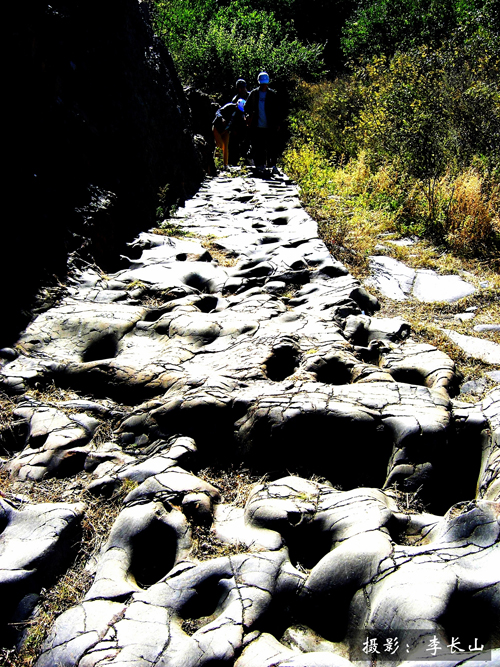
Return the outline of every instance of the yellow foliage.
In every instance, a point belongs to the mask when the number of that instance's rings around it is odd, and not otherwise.
[[[452,179],[442,179],[440,186],[449,201],[449,206],[446,218],[447,241],[456,252],[467,255],[486,247],[490,238],[496,233],[500,233],[500,191],[498,185],[487,196],[484,186],[483,177],[473,166]]]

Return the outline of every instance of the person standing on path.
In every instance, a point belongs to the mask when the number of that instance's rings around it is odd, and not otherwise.
[[[244,79],[241,78],[236,81],[235,87],[236,89],[236,93],[230,102],[236,103],[240,98],[246,101],[249,95],[246,82]]]
[[[280,128],[280,119],[278,95],[275,90],[269,88],[269,74],[263,70],[259,74],[257,79],[259,86],[251,91],[245,105],[245,112],[247,124],[250,129],[252,148],[252,155],[256,169],[264,170],[266,166],[272,168],[273,172],[277,172],[276,161],[276,146],[277,134]]]
[[[237,166],[241,157],[246,157],[249,148],[248,133],[248,129],[245,122],[238,122],[233,125],[231,133],[231,140],[229,146],[229,164],[233,166]],[[237,104],[239,100],[246,101],[249,95],[246,82],[243,78],[237,80],[235,85],[236,93],[230,102]]]
[[[243,115],[244,109],[244,100],[240,99],[235,103],[230,102],[222,107],[218,110],[214,119],[212,128],[215,142],[214,160],[215,160],[218,147],[222,149],[223,157],[223,168],[228,169],[229,153],[229,139],[232,131],[237,131],[238,126],[244,125],[244,119]]]

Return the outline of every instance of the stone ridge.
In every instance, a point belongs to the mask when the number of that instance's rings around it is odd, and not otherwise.
[[[500,660],[500,395],[498,387],[476,406],[453,400],[459,382],[452,359],[432,346],[413,342],[409,324],[400,319],[377,318],[378,302],[329,253],[317,236],[317,225],[301,208],[296,187],[284,176],[267,180],[224,175],[208,180],[169,223],[178,237],[143,232],[130,246],[129,268],[107,276],[89,269],[75,276],[65,300],[34,319],[1,369],[1,385],[16,398],[15,414],[24,443],[3,465],[12,480],[40,482],[51,476],[68,478],[86,472],[89,492],[107,497],[126,487],[123,507],[93,567],[95,578],[83,600],[56,618],[36,667],[113,665],[186,667],[216,664],[238,667],[339,667],[368,664],[375,644],[364,646],[364,633],[381,641],[400,636],[401,646],[389,664],[490,665]],[[47,505],[14,506],[7,495],[0,537],[0,567],[14,603],[8,617],[22,618],[27,596],[44,586],[42,574],[20,584],[18,572],[27,566],[21,549],[23,525],[43,518]],[[242,465],[262,477],[242,503],[232,502],[203,469],[234,470]],[[33,398],[29,388],[51,384],[92,396],[48,403]],[[469,654],[449,655],[453,637],[493,650],[493,663]],[[46,552],[46,538],[35,534],[30,543],[36,571]],[[55,504],[53,510],[77,518],[85,514],[85,506]],[[443,647],[430,663],[422,647],[431,640]],[[113,427],[113,436],[104,442],[97,436],[103,421]],[[54,529],[54,550],[64,543],[64,533]],[[213,559],[202,555],[209,543],[218,545]],[[428,511],[410,506],[417,499]]]

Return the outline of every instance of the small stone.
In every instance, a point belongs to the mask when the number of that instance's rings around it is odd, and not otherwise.
[[[481,324],[474,326],[474,331],[479,333],[484,332],[499,332],[500,330],[500,324]]]
[[[286,283],[283,281],[270,281],[265,284],[265,290],[273,294],[274,293],[278,293],[286,289]]]
[[[460,322],[466,322],[471,320],[475,317],[475,313],[466,313],[468,312],[464,313],[455,314],[453,319]]]
[[[480,395],[487,389],[488,383],[486,378],[482,378],[473,381],[469,381],[463,384],[460,390],[460,394],[467,394]]]
[[[402,238],[404,239],[388,240],[387,241],[387,242],[393,245],[395,245],[399,247],[407,247],[411,246],[415,244],[415,240],[408,238]]]

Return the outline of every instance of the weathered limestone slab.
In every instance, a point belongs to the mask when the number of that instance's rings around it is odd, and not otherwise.
[[[500,324],[482,324],[474,326],[474,331],[479,333],[486,332],[500,332]]]
[[[376,256],[368,258],[371,272],[371,276],[364,284],[376,288],[385,296],[401,301],[406,300],[411,293],[415,279],[416,271],[408,267],[402,262],[393,258],[384,256]]]
[[[493,365],[500,365],[500,345],[491,341],[471,336],[464,335],[451,330],[443,329],[443,333],[447,336],[466,353],[466,355],[483,361]]]
[[[412,296],[422,302],[447,302],[452,303],[472,294],[476,291],[472,285],[456,275],[440,275],[433,270],[425,269],[414,270],[406,266],[403,262],[387,256],[374,256],[369,258],[371,276],[365,281],[365,285],[377,288],[383,295],[395,300],[403,301]]]
[[[475,288],[458,276],[454,275],[439,275],[435,271],[422,269],[416,272],[416,277],[413,289],[413,294],[418,300],[429,302],[438,302],[440,301],[453,302],[470,295],[475,292]]]
[[[330,486],[293,476],[257,486],[247,502],[244,521],[263,533],[278,533],[277,550],[245,553],[198,562],[193,558],[180,561],[165,574],[157,568],[149,588],[134,583],[130,564],[140,546],[134,526],[143,532],[145,519],[163,522],[162,515],[142,504],[122,511],[101,556],[96,582],[83,603],[59,616],[37,664],[44,667],[56,659],[60,665],[92,664],[105,654],[109,665],[118,665],[136,655],[148,656],[159,664],[204,665],[216,660],[243,665],[327,665],[345,667],[362,656],[359,640],[359,617],[372,632],[410,632],[414,642],[410,647],[416,657],[419,642],[435,635],[444,643],[455,630],[453,611],[457,606],[456,585],[465,596],[479,595],[491,618],[499,618],[498,594],[500,575],[498,568],[499,526],[497,504],[485,501],[460,503],[443,517],[402,513],[390,496],[373,488],[341,492]],[[282,609],[280,620],[285,628],[292,626],[286,615],[295,615],[299,609],[319,647],[306,640],[292,649],[261,627],[273,627],[273,610]],[[188,533],[176,531],[171,554],[189,539]],[[473,563],[480,557],[483,572],[478,579]],[[439,623],[445,609],[452,613],[444,626]],[[489,642],[495,623],[481,633]],[[120,567],[110,568],[112,559],[120,558],[125,557]],[[188,634],[182,621],[189,619],[194,630]],[[125,604],[113,600],[121,595],[129,595]],[[309,570],[299,571],[300,560]],[[440,593],[429,598],[429,590]],[[338,621],[344,614],[348,624]],[[80,637],[78,644],[68,638]],[[94,613],[92,604],[101,604]],[[285,642],[290,630],[282,634]]]
[[[23,479],[39,480],[47,476],[61,475],[65,476],[80,470],[90,450],[89,444],[100,421],[84,413],[68,415],[54,408],[26,403],[14,410],[14,415],[26,422],[26,447],[6,464],[5,469],[13,476]]]

